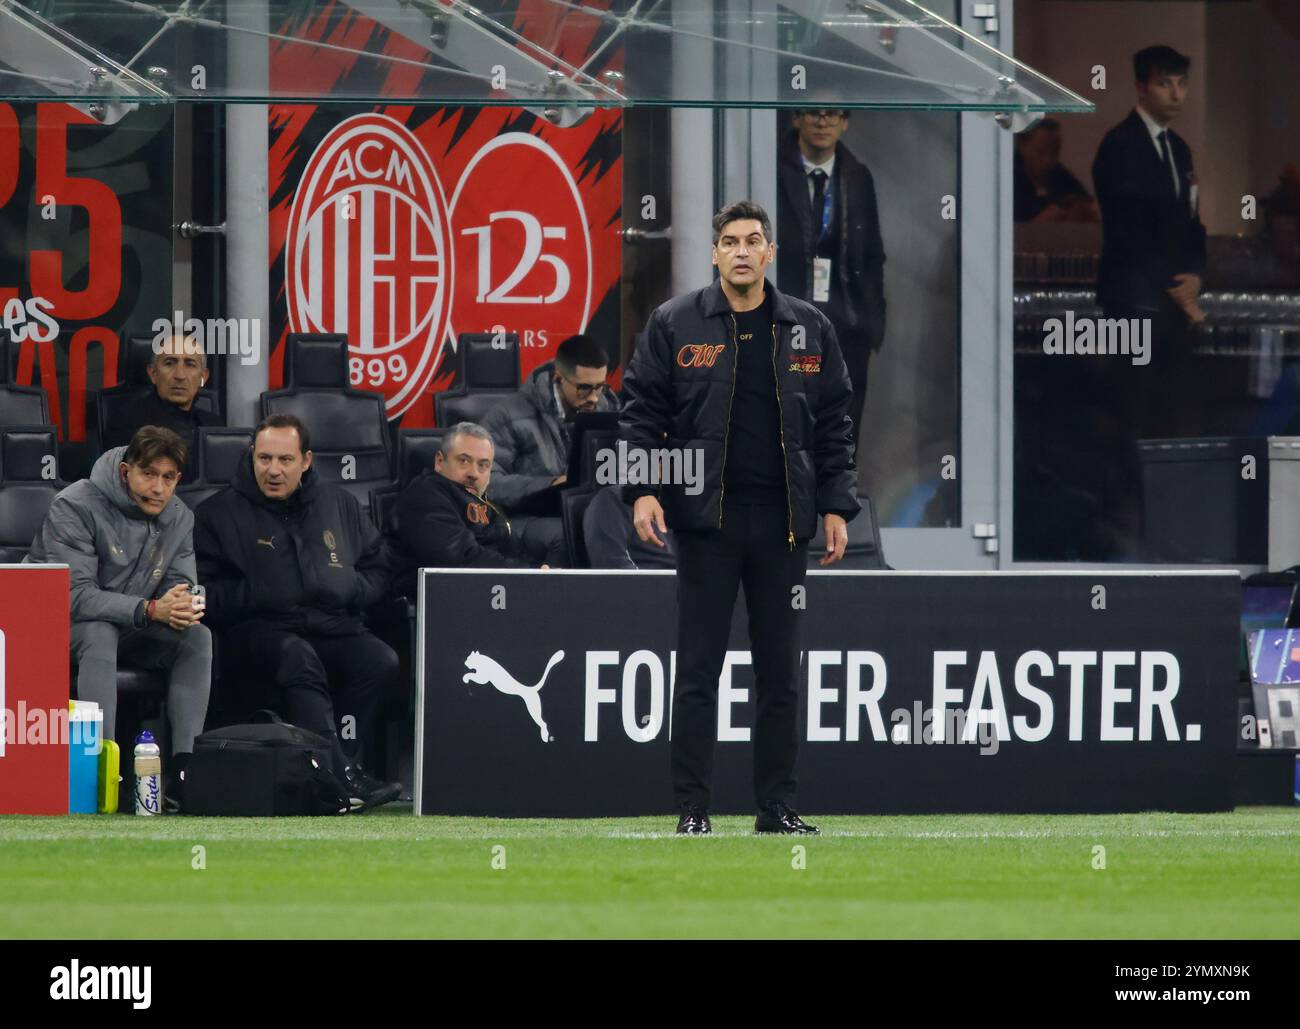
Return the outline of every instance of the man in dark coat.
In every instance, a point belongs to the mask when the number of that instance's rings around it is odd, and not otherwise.
[[[1180,329],[1204,318],[1196,304],[1206,264],[1206,233],[1198,213],[1198,187],[1189,146],[1170,126],[1182,110],[1187,94],[1190,59],[1168,47],[1149,47],[1134,56],[1137,104],[1127,117],[1105,135],[1091,169],[1103,220],[1103,245],[1096,298],[1108,317],[1153,317],[1165,331]]]
[[[853,385],[854,451],[859,445],[867,391],[869,358],[882,345],[885,333],[884,254],[873,178],[868,168],[840,141],[850,119],[848,110],[805,110],[796,112],[793,128],[782,144],[779,157],[779,180],[777,285],[783,293],[812,303],[831,320]]]
[[[233,484],[198,506],[194,534],[200,581],[207,587],[207,613],[224,648],[223,663],[236,683],[268,681],[274,697],[256,699],[257,707],[282,702],[288,720],[329,740],[339,776],[349,785],[355,808],[372,807],[398,798],[402,786],[373,779],[360,764],[359,749],[376,747],[378,709],[386,693],[395,687],[399,665],[394,650],[364,627],[361,614],[386,596],[389,585],[388,554],[377,530],[352,494],[334,485],[318,481],[311,468],[308,429],[295,415],[271,415],[257,427],[249,459],[239,465]]]
[[[492,438],[481,425],[461,421],[446,433],[432,469],[427,469],[411,481],[398,500],[397,528],[411,571],[422,567],[533,568],[514,537],[510,522],[486,494],[491,477],[494,456]]]
[[[625,377],[619,446],[639,452],[637,464],[679,469],[677,474],[623,482],[639,538],[650,543],[671,527],[677,551],[678,663],[673,699],[672,771],[680,834],[710,833],[708,812],[719,685],[737,591],[744,584],[757,697],[753,763],[758,832],[816,833],[790,808],[798,743],[798,664],[801,609],[790,601],[806,574],[808,544],[821,520],[827,544],[823,565],[843,558],[848,521],[858,513],[850,411],[852,388],[833,328],[820,310],[771,287],[763,275],[775,252],[768,215],[758,204],[740,200],[715,214],[713,259],[721,276],[709,286],[673,299],[653,310]]]
[[[133,402],[119,406],[107,424],[101,445],[103,449],[126,445],[144,424],[165,427],[179,435],[193,455],[197,428],[221,424],[221,419],[196,405],[195,400],[210,374],[203,349],[194,341],[182,336],[173,336],[155,343],[156,351],[147,369],[151,385],[146,389],[141,389]]]
[[[1145,532],[1137,441],[1146,438],[1202,435],[1201,411],[1186,403],[1196,371],[1193,326],[1204,318],[1197,301],[1206,267],[1206,232],[1198,213],[1198,189],[1190,147],[1171,127],[1187,100],[1190,59],[1167,46],[1153,46],[1134,54],[1137,106],[1101,142],[1091,170],[1102,216],[1103,238],[1096,297],[1105,318],[1133,333],[1149,330],[1141,363],[1123,355],[1075,359],[1081,365],[1064,403],[1075,403],[1075,397],[1097,397],[1096,410],[1073,420],[1079,438],[1060,441],[1066,456],[1058,475],[1072,493],[1089,495],[1098,512],[1089,519],[1093,560],[1140,556]],[[1092,423],[1114,436],[1104,447],[1098,447],[1099,434]]]

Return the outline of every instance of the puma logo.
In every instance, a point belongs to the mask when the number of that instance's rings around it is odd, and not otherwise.
[[[489,684],[502,694],[518,696],[522,699],[530,716],[539,728],[542,742],[550,742],[552,738],[542,716],[540,691],[550,671],[566,655],[562,649],[551,657],[539,681],[531,687],[518,681],[495,660],[474,650],[464,661],[469,671],[463,677],[462,682],[481,685]]]
[[[266,546],[274,550],[274,535],[268,539],[257,538],[257,544]]]

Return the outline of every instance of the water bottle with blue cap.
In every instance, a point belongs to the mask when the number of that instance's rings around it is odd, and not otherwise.
[[[160,749],[151,732],[144,730],[137,736],[134,751],[134,771],[136,780],[135,807],[135,815],[157,815],[161,813],[161,764]]]

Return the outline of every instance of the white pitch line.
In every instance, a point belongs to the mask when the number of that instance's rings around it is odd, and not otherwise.
[[[410,836],[335,834],[300,834],[256,837],[245,834],[199,831],[187,836],[173,836],[124,832],[97,832],[90,834],[42,834],[0,835],[0,850],[6,842],[82,842],[108,840],[134,840],[191,845],[197,842],[245,842],[255,844],[318,842],[452,843],[491,840],[521,842],[544,840],[677,839],[677,834],[670,829],[660,832],[611,832],[582,834],[555,833],[514,835],[508,832],[487,832],[455,836]],[[1294,830],[1200,830],[1196,829],[1136,830],[1099,829],[1071,831],[944,831],[886,832],[824,830],[819,837],[799,837],[800,840],[827,838],[897,840],[1033,839],[1038,840],[1065,839],[1218,838],[1300,838],[1300,827]],[[751,831],[715,831],[711,837],[736,839],[760,837]]]

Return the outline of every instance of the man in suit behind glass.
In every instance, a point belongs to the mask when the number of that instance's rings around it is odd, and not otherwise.
[[[1169,127],[1182,110],[1188,91],[1189,59],[1168,46],[1151,46],[1133,55],[1137,101],[1135,109],[1104,136],[1091,169],[1104,227],[1096,298],[1105,318],[1151,328],[1144,363],[1124,354],[1073,358],[1060,382],[1063,388],[1043,408],[1055,413],[1054,427],[1043,434],[1054,456],[1042,459],[1048,474],[1058,481],[1064,511],[1079,515],[1079,527],[1059,542],[1073,558],[1088,560],[1141,559],[1145,551],[1143,489],[1138,439],[1200,434],[1196,408],[1185,382],[1191,371],[1191,326],[1204,317],[1197,305],[1206,259],[1205,231],[1197,213],[1197,190],[1190,146]]]
[[[885,329],[883,266],[885,260],[873,178],[869,170],[840,140],[848,126],[849,112],[840,108],[796,111],[791,132],[782,143],[779,158],[779,177],[777,285],[781,291],[812,303],[832,321],[854,389],[851,412],[855,453],[859,442],[867,389],[869,358],[882,345]]]
[[[1169,127],[1181,112],[1187,96],[1190,59],[1167,46],[1151,46],[1134,55],[1137,107],[1104,137],[1093,164],[1093,177],[1103,221],[1103,244],[1097,291],[1097,300],[1107,318],[1151,319],[1152,361],[1145,374],[1124,373],[1127,378],[1149,380],[1143,396],[1153,388],[1167,400],[1177,399],[1169,377],[1190,356],[1190,327],[1205,318],[1197,303],[1206,263],[1206,233],[1198,214],[1198,189],[1189,145]],[[1175,427],[1165,419],[1147,419],[1145,430],[1169,433]]]

